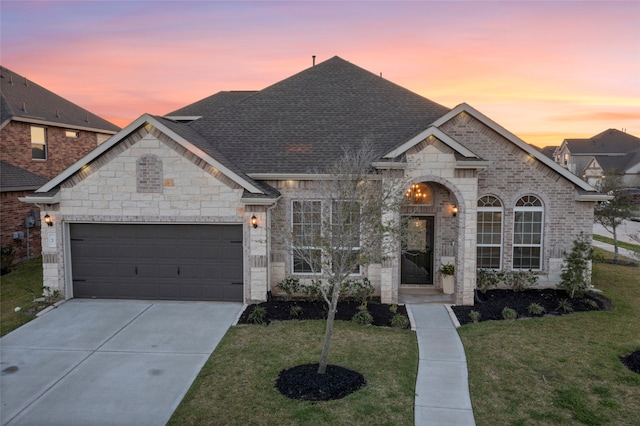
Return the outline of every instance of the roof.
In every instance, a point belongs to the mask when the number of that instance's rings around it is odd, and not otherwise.
[[[565,139],[564,142],[568,147],[572,155],[585,155],[608,154],[625,154],[635,150],[640,149],[640,138],[615,129],[609,129],[587,139]]]
[[[174,111],[165,115],[166,117],[183,116],[200,116],[213,114],[220,109],[228,106],[253,94],[258,93],[255,91],[222,91]]]
[[[118,131],[119,127],[54,93],[18,74],[4,67],[0,67],[1,94],[0,99],[0,126],[11,120],[31,122],[105,133],[113,134]]]
[[[308,173],[312,167],[320,170],[332,164],[343,155],[344,146],[359,146],[366,140],[382,155],[426,129],[435,120],[447,113],[449,109],[350,63],[336,56],[264,89],[241,98],[231,94],[225,107],[222,98],[215,98],[198,102],[177,111],[203,117],[189,125],[229,160],[249,174],[272,173],[288,174],[295,173]]]
[[[37,175],[29,171],[2,161],[0,161],[0,192],[10,192],[17,191],[34,190],[43,185],[49,180],[47,178]]]

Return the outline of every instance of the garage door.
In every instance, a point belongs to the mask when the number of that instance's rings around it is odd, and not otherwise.
[[[238,301],[243,301],[242,225],[164,225],[70,224],[72,272],[74,298],[97,298]]]

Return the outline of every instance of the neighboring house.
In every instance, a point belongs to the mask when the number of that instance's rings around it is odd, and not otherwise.
[[[1,221],[0,240],[1,246],[12,245],[16,248],[15,259],[23,259],[41,254],[40,226],[29,227],[32,217],[39,219],[40,214],[36,206],[19,203],[18,198],[23,197],[57,175],[119,130],[116,126],[4,67],[0,67],[1,92],[0,97],[1,110],[0,123],[0,158],[2,169],[2,202],[0,208]]]
[[[640,138],[615,129],[609,129],[588,139],[565,139],[561,145],[554,151],[554,158],[555,162],[566,168],[593,186],[597,186],[604,175],[612,170],[623,176],[624,183],[628,186],[640,186]]]
[[[288,250],[271,224],[278,219],[304,226],[320,225],[320,218],[313,214],[303,217],[291,211],[323,211],[318,194],[319,171],[342,156],[344,146],[360,146],[366,139],[380,156],[371,169],[397,171],[409,181],[405,191],[421,190],[404,212],[423,242],[420,256],[400,250],[381,264],[366,265],[355,278],[368,276],[384,303],[396,302],[403,291],[442,292],[442,277],[436,272],[442,263],[456,264],[454,303],[472,305],[477,268],[537,271],[542,286],[558,284],[563,252],[571,249],[572,241],[582,232],[591,236],[594,201],[605,199],[596,190],[466,103],[448,109],[341,59],[335,57],[257,92],[222,92],[162,117],[145,114],[23,201],[38,203],[54,219],[51,227],[43,226],[43,241],[53,242],[43,249],[45,285],[60,290],[64,297],[263,301],[280,280],[291,275],[308,281],[316,277]]]

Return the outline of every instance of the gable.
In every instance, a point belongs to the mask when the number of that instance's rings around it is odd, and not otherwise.
[[[161,121],[149,115],[143,115],[122,131],[70,167],[61,174],[36,191],[36,193],[46,193],[61,185],[72,186],[86,178],[93,172],[134,146],[142,139],[149,140],[149,135],[169,146],[182,157],[186,158],[217,179],[231,187],[241,188],[250,194],[258,196],[262,195],[268,198],[278,196],[275,192],[256,182],[239,172],[234,172],[227,161],[219,161],[211,157],[168,127]]]

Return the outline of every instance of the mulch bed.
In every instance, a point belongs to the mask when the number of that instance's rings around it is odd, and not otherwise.
[[[551,289],[529,290],[517,292],[511,290],[496,289],[488,290],[484,293],[479,292],[474,306],[452,306],[452,309],[461,325],[468,324],[473,322],[469,315],[472,310],[480,313],[479,321],[496,320],[503,320],[502,310],[506,307],[516,310],[518,318],[525,318],[538,317],[546,315],[562,315],[573,312],[600,310],[611,310],[611,301],[596,293],[587,293],[583,297],[571,299],[564,290]],[[532,303],[537,303],[545,309],[542,314],[532,314],[527,310]],[[570,305],[572,310],[568,312],[559,307],[566,300]],[[597,307],[591,304],[595,302]]]
[[[266,309],[266,323],[273,321],[296,320],[314,320],[327,318],[328,308],[326,303],[322,301],[290,301],[274,299],[270,301],[247,307],[240,317],[238,322],[243,324],[250,323],[248,317],[257,305]],[[391,304],[383,304],[376,301],[371,301],[367,303],[367,310],[373,316],[373,321],[372,325],[389,327],[391,320],[396,313],[401,315],[407,316],[406,306],[398,305],[395,313],[391,311]],[[339,302],[335,318],[337,320],[351,321],[352,317],[359,311],[360,302],[346,302]],[[298,306],[303,310],[297,315],[292,315],[291,310],[291,306]]]
[[[290,398],[294,399],[314,401],[323,401],[340,399],[366,386],[366,381],[363,375],[355,371],[336,365],[328,365],[324,374],[317,374],[319,363],[300,365],[281,371],[276,380],[276,388],[284,395]]]
[[[619,357],[622,362],[627,368],[636,373],[640,374],[640,349],[626,356]]]

